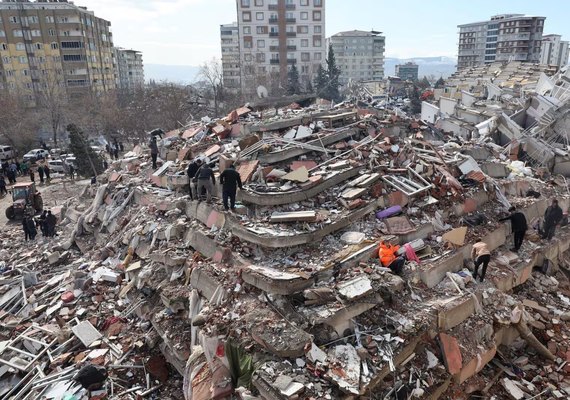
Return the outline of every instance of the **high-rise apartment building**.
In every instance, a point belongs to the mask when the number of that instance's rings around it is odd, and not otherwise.
[[[317,73],[319,66],[325,61],[325,0],[237,0],[237,5],[240,60],[240,82],[242,93],[247,94],[255,93],[258,85],[262,84],[270,87],[286,87],[288,71],[294,64],[298,70],[301,84],[305,85],[313,80]]]
[[[121,48],[114,48],[114,55],[116,70],[116,82],[117,88],[131,90],[144,86],[144,69],[142,57],[142,53],[138,51]]]
[[[530,16],[519,14],[503,14],[494,16],[488,21],[459,25],[458,69],[499,61],[539,62],[541,55],[542,34],[546,17]]]
[[[328,41],[332,48],[335,55],[336,62],[341,72],[339,80],[341,85],[346,85],[350,80],[355,81],[378,81],[383,79],[384,73],[384,61],[385,37],[381,35],[381,32],[352,30],[352,31],[340,32],[330,37]]]
[[[230,24],[225,24],[220,26],[221,46],[222,58],[223,84],[225,89],[231,92],[238,92],[241,88],[240,48],[239,28],[237,22]]]
[[[418,80],[419,70],[419,66],[412,62],[407,62],[403,64],[399,64],[395,66],[395,75],[404,80],[409,80],[414,81]]]
[[[33,2],[21,0],[0,1],[0,90],[7,90],[25,95],[33,102],[44,89],[52,85],[64,88],[71,97],[90,91],[97,92],[107,91],[116,87],[113,60],[113,44],[109,21],[99,18],[85,8],[64,1],[46,0]]]
[[[569,41],[562,41],[561,35],[553,34],[542,35],[542,42],[541,55],[540,64],[553,65],[560,67],[567,65],[569,56]]]

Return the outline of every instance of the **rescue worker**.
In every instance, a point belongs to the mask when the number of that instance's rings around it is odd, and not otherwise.
[[[50,175],[50,170],[48,164],[47,164],[45,165],[44,166],[44,171],[47,183],[49,184],[51,180]]]
[[[487,245],[480,237],[476,243],[472,246],[471,257],[474,261],[474,268],[473,277],[476,282],[477,279],[479,266],[482,265],[482,269],[481,273],[480,282],[483,282],[487,269],[488,265],[490,261],[490,254],[491,254]]]
[[[556,225],[560,223],[563,217],[563,210],[559,207],[557,199],[553,199],[551,205],[546,210],[544,216],[544,228],[542,234],[542,238],[549,240],[553,238],[556,229]]]
[[[395,274],[399,275],[403,272],[403,268],[406,260],[404,256],[399,256],[396,254],[400,247],[399,245],[393,245],[387,241],[381,241],[379,249],[379,258],[382,265],[383,266],[392,270]]]
[[[524,214],[516,209],[516,207],[512,207],[508,210],[511,214],[507,217],[501,219],[498,221],[502,221],[511,220],[511,229],[514,235],[514,247],[512,251],[518,252],[523,243],[526,231],[528,227],[526,218]]]
[[[41,185],[42,184],[44,184],[44,169],[42,165],[40,164],[37,169]]]
[[[209,164],[205,163],[198,171],[197,174],[197,178],[196,199],[200,200],[203,188],[206,190],[206,200],[208,203],[212,201],[211,200],[213,188],[215,184],[215,179],[213,171]]]
[[[157,143],[156,136],[152,136],[151,140],[149,144],[151,156],[152,161],[153,169],[157,169],[157,160],[158,154],[159,152]]]
[[[55,236],[55,229],[57,221],[57,220],[56,216],[52,214],[51,209],[47,214],[46,219],[46,223],[47,237],[51,237]]]
[[[198,159],[189,164],[189,165],[187,169],[187,174],[189,178],[190,191],[190,195],[192,200],[196,200],[197,198],[195,194],[196,190],[196,186],[197,180],[196,178],[195,180],[196,174],[199,170],[202,164],[202,159]]]
[[[230,207],[233,211],[235,208],[235,203],[237,190],[238,186],[242,190],[242,183],[240,175],[235,169],[234,165],[232,163],[228,168],[223,171],[220,176],[220,182],[222,185],[222,195],[224,208],[227,212]],[[228,208],[228,198],[230,203]]]

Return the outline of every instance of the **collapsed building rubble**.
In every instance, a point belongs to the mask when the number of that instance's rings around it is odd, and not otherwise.
[[[510,251],[510,225],[499,221],[512,204],[520,208],[532,226],[542,216],[550,198],[557,197],[565,211],[570,205],[567,183],[543,174],[541,169],[509,162],[501,143],[443,135],[435,125],[345,103],[332,110],[294,105],[276,110],[237,109],[221,120],[205,119],[168,134],[160,141],[160,167],[154,171],[144,148],[138,146],[112,165],[97,186],[86,188],[82,196],[67,201],[59,210],[61,233],[56,241],[41,241],[24,251],[14,226],[2,232],[0,298],[2,338],[0,345],[0,394],[6,398],[82,398],[88,391],[74,376],[87,365],[103,366],[109,375],[104,386],[90,395],[114,398],[256,399],[457,398],[488,394],[497,398],[528,398],[547,392],[555,398],[570,397],[570,288],[568,278],[570,234],[564,226],[552,241],[544,241],[531,229],[519,254]],[[216,175],[234,162],[244,184],[235,212],[223,212],[220,204],[189,200],[186,166],[195,157],[216,163]],[[378,244],[382,239],[406,245],[418,258],[408,262],[402,276],[394,275],[377,261]],[[470,246],[480,236],[494,252],[485,283],[475,284],[471,274]],[[496,172],[505,163],[505,173]]]

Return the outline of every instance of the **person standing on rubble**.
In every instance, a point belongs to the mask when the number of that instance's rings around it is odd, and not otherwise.
[[[42,165],[40,164],[37,169],[41,184],[44,184],[44,169]]]
[[[509,208],[510,215],[506,217],[498,220],[502,222],[502,221],[511,220],[511,228],[514,235],[514,247],[512,251],[518,252],[523,243],[527,228],[528,228],[527,221],[525,215],[513,206]]]
[[[215,177],[212,169],[209,164],[206,163],[198,170],[197,175],[197,198],[200,202],[202,191],[204,188],[206,191],[206,200],[209,204],[211,201],[212,193],[215,182]]]
[[[151,140],[149,144],[151,155],[153,169],[157,169],[157,159],[159,151],[158,152],[158,147],[157,143],[156,136],[152,136]]]
[[[49,184],[51,182],[50,175],[50,170],[48,164],[45,164],[44,167],[44,171],[46,179],[46,182]]]
[[[69,171],[70,179],[73,180],[74,180],[75,176],[75,168],[73,164],[71,163],[69,163]]]
[[[28,235],[30,239],[31,240],[35,240],[35,238],[37,234],[35,223],[31,217],[26,217],[25,220],[26,220]]]
[[[551,205],[546,210],[544,216],[544,225],[542,235],[543,239],[551,240],[555,233],[556,225],[560,223],[563,217],[563,210],[559,207],[557,199],[553,199]]]
[[[6,195],[8,194],[6,186],[6,182],[4,176],[2,175],[0,175],[0,195]]]
[[[39,227],[43,237],[46,237],[47,235],[47,227],[46,222],[47,214],[47,210],[44,210],[40,216],[40,217],[37,218],[37,222],[36,223]]]
[[[35,182],[35,176],[34,169],[32,168],[29,169],[29,174],[30,180],[31,182]]]
[[[51,210],[49,210],[46,216],[46,224],[47,236],[50,237],[54,237],[55,235],[55,229],[57,221],[57,220],[56,216],[52,214]]]
[[[387,241],[381,241],[379,249],[379,258],[382,266],[388,268],[398,275],[402,273],[406,260],[404,256],[397,256],[397,252],[401,246],[397,245],[393,245]]]
[[[190,195],[192,200],[197,200],[196,189],[197,182],[196,175],[200,168],[202,164],[202,159],[198,159],[189,164],[189,165],[187,169],[187,174],[189,178]]]
[[[22,227],[25,237],[25,241],[28,241],[30,237],[27,220],[28,219],[27,215],[25,215],[22,220]]]
[[[228,212],[228,198],[230,202],[230,207],[232,211],[235,210],[235,202],[236,198],[237,188],[238,186],[242,191],[242,183],[240,175],[235,169],[235,166],[232,164],[222,172],[220,176],[220,182],[222,185],[222,194],[224,209]]]
[[[487,268],[490,261],[491,254],[486,243],[481,240],[483,239],[478,238],[475,244],[472,246],[471,257],[474,261],[474,268],[473,277],[476,282],[477,279],[479,266],[482,265],[482,269],[480,279],[482,283],[486,274]]]

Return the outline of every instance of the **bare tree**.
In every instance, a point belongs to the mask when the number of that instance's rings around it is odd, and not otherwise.
[[[213,59],[204,63],[200,68],[199,77],[205,81],[208,87],[208,89],[211,93],[214,104],[214,111],[216,117],[219,113],[219,106],[221,99],[221,95],[223,91],[222,85],[223,79],[223,72],[221,62],[214,58]]]
[[[57,147],[58,135],[64,126],[67,113],[68,100],[64,81],[54,74],[47,77],[38,97],[38,108],[45,118],[49,123],[53,141],[55,147]]]
[[[20,152],[26,152],[37,140],[37,133],[39,128],[39,124],[37,115],[33,108],[21,97],[10,93],[3,93],[0,97],[0,141],[4,144],[9,144],[14,147]]]

